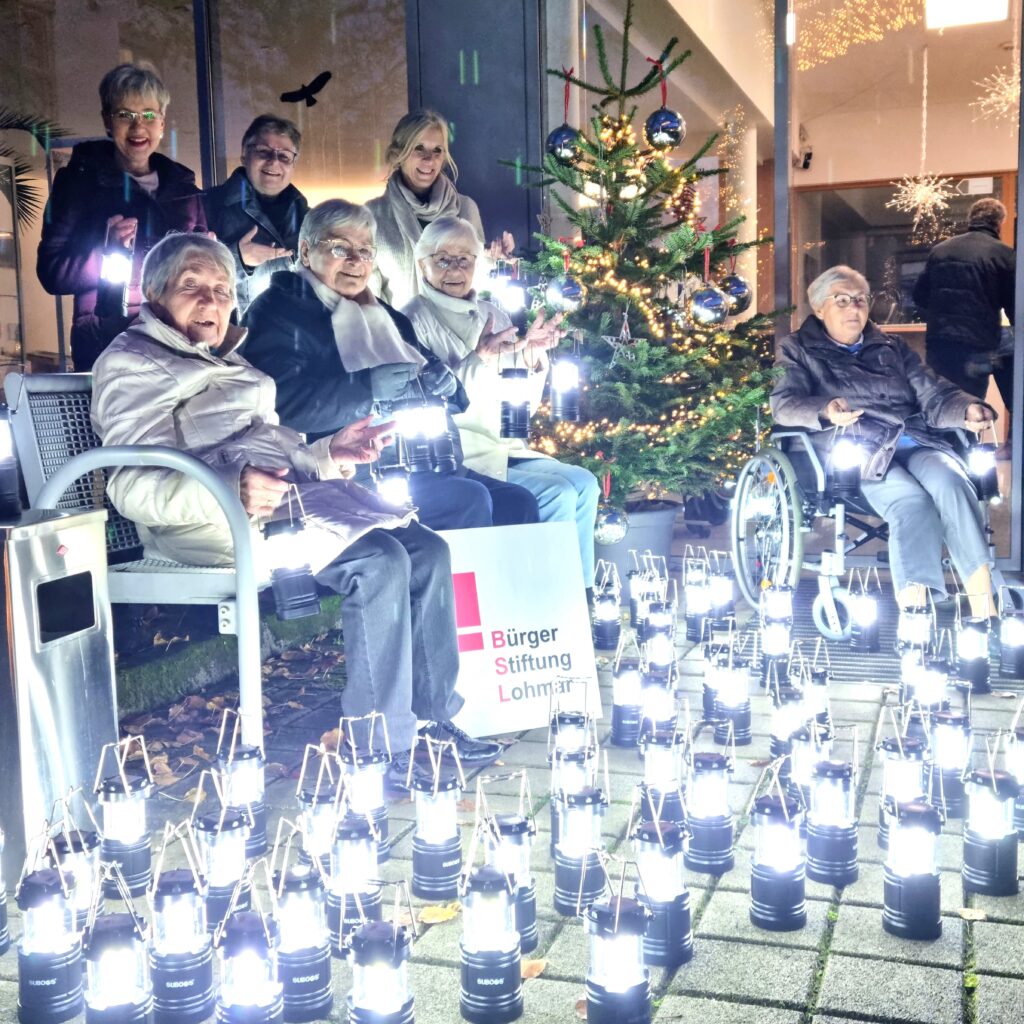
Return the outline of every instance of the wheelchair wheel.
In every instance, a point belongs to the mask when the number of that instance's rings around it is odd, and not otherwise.
[[[767,448],[757,453],[746,463],[739,476],[733,501],[731,530],[733,559],[739,588],[746,601],[754,608],[758,608],[761,589],[770,584],[787,584],[796,589],[801,572],[803,555],[802,515],[795,473],[789,459],[777,449]]]
[[[848,591],[840,586],[832,589],[832,596],[835,603],[836,613],[838,620],[838,632],[828,620],[823,599],[820,593],[816,596],[812,606],[812,616],[815,626],[821,635],[827,639],[836,641],[848,639],[852,629],[852,618]]]

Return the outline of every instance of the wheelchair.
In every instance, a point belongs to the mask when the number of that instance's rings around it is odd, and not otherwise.
[[[848,639],[852,625],[849,593],[842,582],[848,559],[871,542],[888,542],[888,527],[859,491],[851,496],[836,497],[821,456],[812,443],[810,432],[797,428],[776,428],[770,434],[769,445],[758,450],[744,465],[738,477],[732,503],[731,546],[738,588],[750,607],[758,609],[761,589],[770,583],[797,588],[803,569],[817,574],[818,592],[812,605],[812,617],[817,630],[829,640]],[[833,520],[832,546],[805,558],[805,540],[819,518]],[[995,495],[978,493],[982,503],[986,536],[992,542],[987,499]],[[955,440],[958,454],[965,460],[969,445],[965,436],[957,430]],[[877,562],[887,564],[887,552],[877,552]],[[1001,582],[1001,574],[993,573],[993,583]]]

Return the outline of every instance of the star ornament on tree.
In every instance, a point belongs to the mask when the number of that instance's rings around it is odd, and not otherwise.
[[[885,206],[913,215],[912,233],[915,239],[922,241],[932,240],[939,231],[942,217],[949,207],[950,199],[957,193],[951,179],[932,175],[922,175],[914,177],[906,176],[897,183],[892,199]]]
[[[616,362],[620,357],[625,361],[634,362],[636,358],[635,346],[636,340],[632,337],[628,321],[628,311],[623,316],[622,328],[617,336],[601,336],[602,340],[610,345],[613,350],[613,355],[609,365],[610,368],[615,366]]]

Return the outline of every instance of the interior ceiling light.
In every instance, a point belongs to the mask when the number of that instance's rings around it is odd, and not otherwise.
[[[925,0],[925,10],[926,28],[930,30],[941,29],[1002,21],[1008,17],[1009,0],[973,0],[969,3],[959,0]]]

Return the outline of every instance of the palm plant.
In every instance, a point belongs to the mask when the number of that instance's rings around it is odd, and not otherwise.
[[[38,186],[34,182],[33,168],[19,151],[4,141],[0,140],[0,158],[10,159],[14,178],[15,222],[19,228],[30,226],[43,207],[45,198]],[[23,114],[0,105],[0,134],[12,131],[21,131],[29,134],[34,144],[48,151],[52,140],[69,135],[68,131],[45,118]]]

